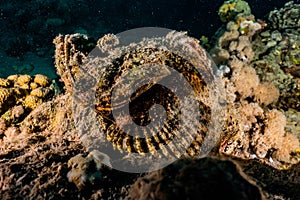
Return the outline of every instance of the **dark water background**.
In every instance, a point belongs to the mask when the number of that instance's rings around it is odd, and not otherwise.
[[[56,77],[53,65],[53,61],[54,47],[52,43],[53,38],[59,34],[69,34],[77,32],[86,33],[91,36],[97,38],[101,37],[104,33],[116,33],[130,29],[139,27],[152,26],[164,27],[181,31],[188,31],[189,35],[199,38],[203,35],[211,37],[222,24],[217,13],[219,7],[223,4],[223,0],[116,0],[92,0],[88,1],[84,0],[29,0],[25,1],[15,0],[0,0],[0,30],[1,34],[0,41],[0,76],[6,76],[10,74],[21,73],[42,73],[52,77]],[[275,8],[279,8],[289,1],[281,0],[254,0],[248,2],[252,9],[252,13],[258,18],[263,18],[267,13]],[[293,1],[299,4],[299,0]]]

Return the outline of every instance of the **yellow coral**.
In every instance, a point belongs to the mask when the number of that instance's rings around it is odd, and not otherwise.
[[[34,82],[38,84],[43,87],[50,85],[51,81],[50,80],[47,76],[40,74],[36,74],[34,77]]]
[[[29,84],[22,84],[24,85],[20,85],[19,88],[26,90],[29,90],[30,88]]]
[[[219,11],[220,15],[221,13],[224,14],[228,14],[228,12],[233,11],[235,7],[236,4],[234,3],[227,3],[223,4],[220,8]]]
[[[35,89],[33,89],[30,93],[30,95],[38,97],[43,98],[47,96],[49,94],[50,90],[49,88],[45,88],[39,87]]]
[[[9,86],[11,82],[9,80],[2,78],[0,78],[0,86],[3,87],[8,87]]]
[[[4,88],[0,88],[0,112],[3,112],[3,108],[7,105],[8,102],[6,101],[9,101],[13,95],[13,90],[11,89]]]
[[[236,22],[239,27],[241,23],[247,19],[244,17],[238,17],[238,20],[237,18]]]
[[[18,87],[25,90],[31,89],[30,88],[29,84],[31,80],[31,76],[29,75],[19,75],[16,80],[17,86]]]
[[[11,89],[1,88],[0,89],[0,101],[1,103],[11,95]]]
[[[30,83],[30,88],[33,90],[39,87],[37,83],[33,82]]]
[[[31,80],[31,76],[29,75],[24,74],[26,75],[21,75],[16,79],[18,80],[16,80],[18,85],[23,86],[21,85],[28,84]]]
[[[34,109],[39,105],[42,103],[42,99],[39,98],[35,96],[29,95],[25,97],[24,103],[25,107],[33,110]]]
[[[232,19],[234,15],[234,11],[236,3],[224,3],[220,8],[218,13],[222,22],[226,22]]]
[[[7,80],[14,82],[17,80],[18,76],[19,75],[11,75],[7,77]]]

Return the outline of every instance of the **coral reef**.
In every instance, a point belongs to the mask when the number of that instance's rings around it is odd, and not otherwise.
[[[258,159],[269,164],[274,167],[283,169],[291,164],[299,162],[299,155],[295,152],[299,146],[298,132],[295,127],[287,129],[286,118],[289,118],[282,109],[292,108],[296,109],[300,102],[298,96],[299,81],[294,77],[286,73],[279,65],[293,66],[293,63],[287,63],[286,56],[274,58],[274,51],[278,53],[278,49],[282,40],[281,34],[277,29],[270,33],[272,27],[267,26],[268,22],[256,21],[254,17],[249,13],[241,16],[237,16],[227,23],[226,30],[220,30],[217,34],[215,43],[215,47],[211,49],[212,57],[219,66],[220,69],[227,65],[227,73],[223,73],[223,80],[227,91],[228,113],[224,130],[224,136],[220,148],[220,152],[232,156],[247,159]],[[299,7],[292,3],[288,3],[281,11],[270,13],[278,18],[285,12],[294,12]],[[297,46],[297,36],[288,33],[294,40],[287,42],[292,46]],[[290,20],[295,21],[292,17]]]
[[[256,70],[262,81],[271,82],[279,89],[280,93],[279,100],[276,106],[284,110],[292,108],[293,109],[300,110],[300,94],[299,61],[300,32],[299,25],[299,19],[295,16],[299,16],[300,10],[299,4],[294,4],[293,2],[285,3],[285,6],[279,10],[275,10],[270,13],[267,22],[268,26],[260,33],[257,36],[252,43],[253,49],[255,53],[255,58],[251,64]]]
[[[20,129],[22,121],[36,108],[44,102],[51,100],[54,94],[51,84],[51,81],[45,75],[38,74],[32,78],[30,75],[11,75],[5,79],[1,78],[0,96],[0,100],[1,128],[1,138],[5,141],[11,141],[17,140],[18,136],[22,131]],[[42,82],[38,80],[44,80],[43,84],[37,84]]]
[[[75,126],[72,115],[72,100],[70,94],[56,96],[56,97],[50,101],[44,102],[27,115],[21,120],[13,121],[8,125],[4,119],[0,118],[0,130],[5,132],[5,137],[0,133],[0,195],[2,199],[21,199],[25,198],[34,199],[64,199],[68,198],[79,199],[114,199],[126,196],[126,190],[124,185],[133,183],[137,175],[133,174],[123,174],[117,171],[112,171],[107,166],[109,166],[109,158],[103,156],[103,154],[96,151],[92,151],[87,155],[86,149],[82,147],[81,143],[75,130]],[[24,115],[24,107],[18,105],[12,112],[14,116]],[[87,186],[81,187],[80,181]],[[81,177],[87,177],[87,183]],[[78,188],[84,189],[78,194]],[[84,169],[86,163],[89,167]],[[102,185],[98,185],[99,181]]]
[[[107,52],[111,50],[107,39],[114,41],[115,35],[109,34],[96,41],[82,34],[60,35],[53,40],[56,46],[55,61],[58,74],[65,85],[65,90],[63,94],[53,96],[55,89],[50,79],[42,75],[14,75],[0,79],[0,195],[4,199],[19,199],[25,197],[31,199],[60,199],[64,198],[85,199],[119,199],[127,197],[129,199],[160,199],[212,197],[236,199],[274,199],[278,198],[299,199],[300,175],[300,119],[299,102],[300,90],[298,53],[299,49],[299,21],[297,17],[299,10],[299,4],[287,3],[284,8],[271,12],[268,22],[258,21],[252,16],[245,2],[238,6],[236,1],[227,1],[220,10],[223,21],[228,22],[226,27],[218,32],[214,46],[211,50],[212,56],[219,68],[216,73],[223,81],[226,91],[227,102],[225,123],[221,137],[211,154],[217,154],[217,157],[188,160],[183,159],[161,170],[145,174],[128,174],[111,170],[108,166],[115,166],[106,155],[98,151],[83,147],[74,120],[73,105],[74,81],[84,77],[80,72],[79,67],[85,60],[90,51],[97,45]],[[137,70],[140,63],[153,62],[151,54],[159,55],[162,61],[174,66],[179,71],[186,73],[186,77],[199,93],[197,98],[201,103],[201,125],[205,127],[214,116],[210,116],[211,106],[207,100],[207,86],[201,79],[201,74],[192,74],[192,64],[167,51],[139,48],[124,55],[116,62],[111,64],[104,81],[99,83],[96,95],[98,99],[95,108],[98,118],[106,130],[106,135],[93,137],[97,140],[108,140],[115,151],[125,157],[136,151],[142,157],[144,152],[152,152],[155,157],[156,150],[172,139],[169,129],[153,140],[134,140],[124,136],[118,128],[114,126],[107,106],[110,102],[105,98],[112,89],[120,73],[130,66]],[[146,110],[155,103],[162,103],[170,93],[159,93],[156,87],[140,89],[148,95],[142,96],[136,95],[134,118],[141,124],[149,121],[149,115],[141,110]],[[172,32],[171,43],[175,44],[182,38],[199,48],[197,52],[202,55],[203,63],[208,62],[203,49],[197,46],[199,41],[177,32]],[[185,156],[189,157],[195,155],[200,148],[206,128],[195,138]],[[145,102],[153,94],[157,95],[156,101]],[[48,22],[48,26],[60,26],[55,20]],[[171,107],[167,104],[169,114],[174,114]],[[125,148],[119,144],[127,140]],[[203,70],[203,74],[211,72]],[[117,78],[112,80],[107,77]]]
[[[2,118],[0,117],[1,131],[5,130],[5,135],[0,141],[1,172],[0,179],[1,196],[3,199],[28,198],[35,199],[40,197],[47,198],[54,194],[50,192],[59,188],[62,191],[56,193],[52,198],[60,198],[70,191],[75,190],[70,186],[64,187],[69,184],[66,176],[68,168],[67,161],[73,156],[79,153],[83,153],[82,148],[76,141],[76,134],[68,131],[74,129],[74,125],[71,119],[70,107],[64,102],[70,102],[67,96],[58,96],[52,101],[48,101],[43,103],[28,114],[24,111],[24,107],[20,105],[15,107],[11,113],[11,124],[9,124]],[[23,115],[22,119],[12,120],[18,117]],[[30,182],[30,186],[26,184]]]
[[[227,71],[224,75],[223,79],[227,92],[227,98],[228,102],[226,123],[224,127],[224,132],[221,141],[220,152],[228,155],[245,159],[258,159],[271,165],[276,168],[282,169],[299,162],[299,155],[296,153],[297,145],[299,146],[299,139],[293,136],[297,134],[294,129],[285,130],[285,116],[281,122],[284,129],[277,130],[276,124],[269,123],[270,117],[269,113],[272,109],[277,112],[283,113],[275,109],[282,93],[274,81],[264,78],[266,75],[259,73],[259,69],[253,64],[257,62],[254,45],[256,41],[254,39],[261,31],[265,27],[255,20],[254,16],[250,15],[244,15],[233,21],[228,22],[226,31],[220,36],[216,42],[216,46],[211,50],[213,59],[221,66],[226,66]],[[104,116],[100,122],[105,124],[107,139],[112,142],[115,147],[122,151],[137,152],[143,153],[159,146],[155,143],[150,143],[138,141],[125,137],[117,127],[112,126],[109,113],[106,108],[109,103],[109,98],[102,95],[108,92],[98,92],[104,101],[99,101],[100,104],[96,106],[99,116]],[[73,41],[66,39],[62,36],[60,36],[54,40],[57,48],[56,53],[56,61],[59,74],[67,74],[63,80],[66,83],[67,91],[72,91],[72,85],[76,75],[78,64],[78,58],[75,56],[68,56],[66,49],[71,49]],[[76,35],[67,35],[66,38],[85,38],[81,43],[88,45],[86,36],[76,34]],[[192,144],[193,148],[188,150],[190,155],[194,155],[199,147],[199,143]],[[98,40],[98,45],[105,46],[105,41],[113,36],[108,35]],[[133,58],[138,63],[138,58],[147,59],[142,52],[137,52],[133,55],[142,55]],[[77,53],[72,55],[84,55],[87,53],[72,49]],[[132,144],[133,146],[123,147],[123,140],[128,141],[124,144]],[[291,145],[282,145],[284,141],[290,141]],[[117,69],[122,69],[127,66],[127,62],[123,61],[126,65]],[[107,77],[115,76],[114,74],[107,75]],[[272,134],[278,130],[279,134]],[[122,62],[117,64],[122,66]]]
[[[50,80],[46,76],[39,74],[35,75],[37,76],[32,77],[29,75],[12,75],[6,78],[8,79],[1,78],[1,84],[0,93],[1,101],[0,105],[2,114],[11,108],[18,105],[23,105],[26,109],[32,110],[44,101],[50,100],[53,95],[54,95]],[[44,81],[43,83],[38,79],[43,79]]]
[[[292,0],[284,5],[284,7],[278,10],[276,9],[270,12],[268,17],[269,23],[270,21],[269,26],[270,26],[274,29],[281,31],[285,29],[294,29],[296,32],[297,28],[299,31],[300,18],[299,20],[300,9],[300,5],[295,3]]]

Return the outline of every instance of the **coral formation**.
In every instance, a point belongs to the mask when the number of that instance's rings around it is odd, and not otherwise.
[[[0,110],[1,118],[7,127],[8,131],[3,129],[1,133],[4,133],[4,138],[10,138],[13,136],[9,133],[16,132],[9,128],[14,126],[14,130],[19,128],[20,124],[28,114],[43,102],[51,100],[54,94],[52,88],[50,79],[43,75],[36,75],[36,77],[44,77],[39,80],[47,80],[47,82],[40,82],[40,85],[36,85],[32,87],[35,82],[36,78],[34,78],[29,75],[11,75],[5,79],[3,78],[1,79],[2,85],[0,88]]]
[[[7,87],[11,84],[10,80],[2,78],[0,78],[0,86],[3,87]]]
[[[268,82],[264,82],[257,87],[254,92],[255,100],[256,101],[260,104],[263,105],[268,105],[274,103],[276,103],[278,99],[280,94],[278,89],[274,86],[274,84]]]
[[[51,83],[50,79],[46,76],[41,74],[36,74],[34,77],[34,83],[37,83],[39,86],[44,87],[49,86]]]
[[[74,130],[74,125],[71,119],[70,106],[65,102],[71,102],[68,96],[58,96],[54,99],[43,103],[28,114],[22,105],[14,106],[11,112],[9,121],[0,117],[0,129],[2,133],[0,143],[1,168],[0,179],[1,196],[3,199],[20,198],[27,197],[33,199],[42,198],[47,198],[52,195],[51,192],[58,188],[62,191],[55,193],[54,198],[61,198],[67,194],[67,190],[72,191],[75,189],[70,186],[66,189],[61,190],[61,188],[65,188],[68,183],[66,176],[68,169],[67,162],[73,156],[79,153],[83,153],[82,148],[76,141],[76,137],[72,130]],[[52,126],[53,119],[60,119],[55,126]],[[31,187],[24,187],[30,182]],[[23,167],[19,167],[21,162]],[[9,175],[14,173],[14,177]]]
[[[284,7],[278,10],[276,9],[270,12],[268,18],[268,19],[270,23],[267,23],[274,29],[278,29],[276,30],[281,31],[285,29],[294,29],[296,32],[297,28],[299,31],[300,18],[299,20],[300,9],[300,5],[295,3],[292,0],[284,5]]]
[[[226,30],[220,30],[217,34],[215,47],[211,49],[212,57],[220,67],[227,66],[230,72],[223,74],[223,80],[227,91],[228,109],[228,114],[224,131],[224,137],[220,147],[220,152],[229,155],[237,157],[250,159],[255,158],[267,163],[277,168],[285,168],[290,164],[298,162],[299,158],[295,153],[299,143],[298,132],[294,126],[286,126],[286,121],[289,117],[285,111],[276,109],[297,108],[300,102],[298,93],[299,83],[296,78],[286,72],[289,70],[284,70],[284,66],[294,66],[296,56],[290,56],[296,47],[299,40],[297,28],[282,34],[282,28],[274,30],[264,22],[255,20],[254,16],[249,13],[233,18],[227,23]],[[297,12],[299,6],[292,3],[288,3],[279,11],[275,11],[270,14],[269,21],[282,18],[287,18],[288,14],[282,17],[283,13]],[[293,17],[287,19],[295,22]]]
[[[16,84],[20,87],[24,89],[28,89],[30,88],[28,84],[31,80],[31,76],[26,74],[24,75],[19,75],[16,80]]]
[[[0,108],[1,113],[5,112],[9,107],[10,106],[15,103],[16,99],[15,101],[15,93],[13,89],[5,88],[0,88]]]
[[[227,22],[232,20],[237,16],[244,15],[248,15],[252,12],[251,11],[250,7],[246,1],[242,0],[228,0],[230,1],[225,1],[221,7],[220,8],[218,13],[220,17],[220,18],[223,22]]]
[[[231,81],[233,81],[235,85],[237,91],[241,96],[243,99],[248,97],[252,97],[257,88],[259,84],[259,79],[256,73],[254,68],[248,67],[243,67],[241,70],[235,69],[232,73]]]
[[[24,106],[27,108],[31,109],[32,110],[36,108],[36,107],[42,103],[42,99],[39,98],[39,97],[31,95],[27,95],[25,98],[24,102]]]
[[[267,23],[268,25],[265,30],[258,34],[252,43],[253,49],[255,53],[255,58],[251,64],[256,70],[262,81],[271,82],[279,89],[280,93],[279,100],[276,106],[284,110],[292,108],[300,111],[300,93],[299,70],[299,49],[300,39],[299,18],[295,16],[300,13],[300,8],[299,4],[294,4],[293,2],[285,3],[285,6],[279,10],[272,11],[269,15]]]

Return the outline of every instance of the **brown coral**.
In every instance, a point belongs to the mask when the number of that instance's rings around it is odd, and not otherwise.
[[[266,116],[265,129],[263,134],[254,134],[253,138],[252,139],[252,145],[255,147],[254,150],[256,154],[259,158],[265,158],[267,154],[272,148],[277,149],[282,147],[282,144],[285,132],[284,130],[286,123],[286,119],[284,115],[280,112],[276,110],[272,110],[268,112],[267,111]]]
[[[227,48],[230,42],[234,40],[237,40],[238,39],[240,34],[239,33],[237,30],[232,30],[228,31],[224,32],[224,33],[219,39],[218,47],[219,45],[222,48]]]
[[[9,127],[5,130],[4,135],[5,135],[3,139],[4,139],[4,142],[13,142],[17,140],[18,139],[17,137],[19,134],[19,129],[16,127],[12,126],[10,127]]]
[[[259,84],[259,78],[254,68],[250,67],[245,67],[240,70],[234,70],[233,73],[231,80],[234,82],[237,92],[239,92],[240,95],[241,93],[242,98],[250,97],[253,96],[256,89]]]
[[[277,102],[278,99],[280,94],[278,89],[271,83],[266,82],[262,83],[256,88],[254,92],[255,100],[259,103],[265,105],[269,105],[269,104]]]
[[[274,158],[280,161],[288,163],[292,161],[295,162],[297,162],[297,160],[293,160],[296,158],[292,158],[291,155],[292,153],[296,151],[297,148],[300,148],[300,144],[299,140],[296,135],[292,134],[286,134],[283,138],[282,144],[281,144],[280,148],[276,149],[278,150],[274,152]]]
[[[14,107],[13,106],[11,113],[12,117],[14,118],[18,118],[22,116],[25,112],[24,107],[22,105],[18,105]]]

